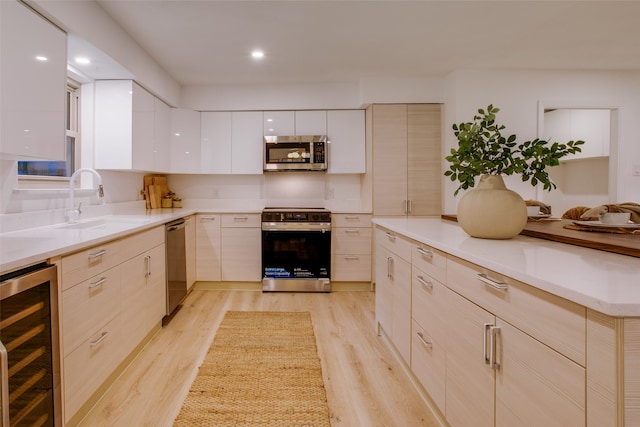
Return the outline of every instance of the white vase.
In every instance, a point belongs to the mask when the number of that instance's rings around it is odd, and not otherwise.
[[[457,209],[457,219],[459,224],[466,233],[473,237],[492,239],[509,239],[519,234],[527,224],[527,215],[526,204],[519,194],[506,188],[502,177],[498,175],[482,175],[476,188],[466,192],[459,202]]]

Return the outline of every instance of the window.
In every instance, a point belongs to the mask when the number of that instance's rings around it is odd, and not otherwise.
[[[65,161],[18,161],[18,173],[19,177],[33,176],[38,177],[70,177],[79,166],[77,163],[79,147],[79,118],[80,110],[79,106],[80,102],[80,84],[70,79],[67,84],[65,122],[66,122],[66,156]]]

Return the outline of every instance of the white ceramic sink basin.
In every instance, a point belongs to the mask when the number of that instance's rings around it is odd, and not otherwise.
[[[132,225],[141,224],[147,222],[148,218],[121,217],[115,216],[98,218],[79,222],[71,224],[67,224],[55,227],[59,229],[78,230],[89,229],[106,228],[112,225],[121,225],[125,224]]]

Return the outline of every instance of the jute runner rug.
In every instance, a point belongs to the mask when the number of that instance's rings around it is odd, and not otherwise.
[[[306,312],[255,312],[229,311],[225,315],[212,344],[183,404],[173,426],[330,426],[328,406],[310,313]]]

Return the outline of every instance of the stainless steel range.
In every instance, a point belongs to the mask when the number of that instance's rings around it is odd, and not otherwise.
[[[319,208],[265,208],[262,213],[262,291],[313,292],[331,292],[330,274],[331,254],[331,211]]]

